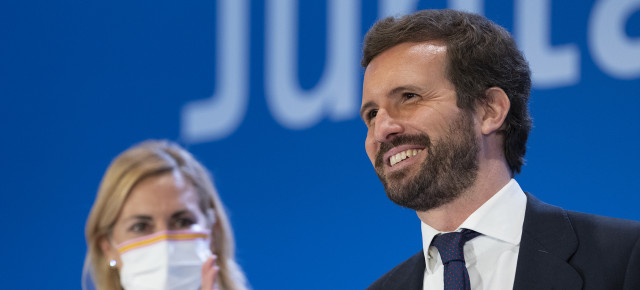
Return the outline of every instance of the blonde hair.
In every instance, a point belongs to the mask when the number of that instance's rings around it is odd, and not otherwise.
[[[212,229],[212,240],[211,245],[212,251],[217,257],[217,264],[219,268],[217,282],[221,290],[243,290],[248,289],[246,278],[240,267],[235,261],[235,244],[231,227],[222,203],[214,187],[208,172],[191,154],[177,144],[168,141],[150,140],[134,146],[123,152],[113,160],[102,179],[97,196],[90,213],[86,225],[85,233],[88,248],[83,270],[82,289],[88,289],[89,274],[97,290],[110,290],[123,289],[120,282],[118,271],[109,267],[107,259],[100,246],[100,241],[112,234],[113,227],[124,204],[132,188],[143,179],[147,177],[175,171],[181,174],[192,182],[198,193],[201,211],[205,214],[213,209],[215,223]]]

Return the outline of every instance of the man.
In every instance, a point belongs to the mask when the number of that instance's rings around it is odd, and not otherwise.
[[[399,205],[415,210],[422,223],[423,250],[391,270],[372,284],[371,289],[640,289],[640,223],[573,212],[543,203],[521,189],[513,177],[521,170],[531,123],[527,106],[531,85],[529,67],[510,34],[505,30],[482,16],[450,10],[424,10],[398,19],[386,18],[376,23],[365,36],[362,64],[365,69],[361,115],[368,129],[365,145],[367,153],[390,199]]]

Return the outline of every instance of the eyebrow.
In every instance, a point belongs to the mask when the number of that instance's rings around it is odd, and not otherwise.
[[[185,209],[186,210],[181,210],[172,214],[171,217],[172,218],[176,218],[183,215],[187,214],[191,214],[191,212]]]
[[[151,216],[147,215],[135,215],[125,219],[128,220],[141,220],[150,221],[154,219]],[[176,212],[171,215],[171,218],[175,218],[186,214],[190,214],[191,212],[188,210],[184,209]]]
[[[395,95],[396,95],[404,91],[420,91],[422,90],[418,87],[413,85],[405,85],[407,86],[402,86],[396,87],[388,92],[387,96],[389,97]],[[363,115],[366,110],[371,107],[375,107],[376,103],[372,101],[370,101],[362,105],[360,112],[360,116],[364,121],[364,117]]]
[[[152,220],[152,217],[147,215],[135,215],[126,219],[127,221],[130,220]]]

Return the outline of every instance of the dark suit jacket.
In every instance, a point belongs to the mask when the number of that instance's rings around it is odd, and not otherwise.
[[[630,289],[640,290],[640,222],[599,216],[569,211],[542,202],[527,193],[527,204],[514,284],[514,289],[560,289],[564,290],[579,289]],[[366,289],[373,290],[383,289],[385,290],[396,289],[401,290],[422,289],[425,267],[424,253],[420,251],[384,275]]]

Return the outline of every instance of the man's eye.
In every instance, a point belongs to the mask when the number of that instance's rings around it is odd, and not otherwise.
[[[419,95],[412,93],[404,93],[403,95],[404,99],[411,99],[416,97]]]
[[[367,114],[367,119],[370,120],[371,120],[377,116],[377,112],[379,111],[376,110],[370,110]]]

